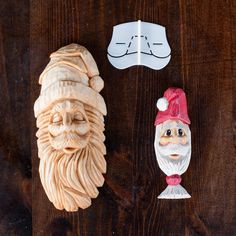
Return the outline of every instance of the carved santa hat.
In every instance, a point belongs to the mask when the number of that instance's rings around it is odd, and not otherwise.
[[[156,117],[155,124],[156,125],[162,123],[167,120],[171,119],[176,120],[176,119],[181,121],[186,124],[190,125],[190,120],[188,116],[187,105],[186,97],[184,92],[182,89],[178,88],[168,88],[165,92],[163,97],[157,100],[157,107],[159,110]]]
[[[55,102],[66,99],[73,99],[78,100],[99,110],[104,115],[106,115],[106,106],[103,97],[98,93],[103,89],[104,83],[102,79],[99,75],[99,72],[95,61],[87,49],[77,44],[71,44],[61,48],[50,55],[50,61],[40,76],[39,82],[42,86],[40,95],[34,105],[35,118],[50,107]]]

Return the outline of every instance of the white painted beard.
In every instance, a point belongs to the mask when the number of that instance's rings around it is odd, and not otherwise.
[[[187,140],[187,144],[184,145],[180,144],[169,144],[164,146],[160,145],[160,133],[161,125],[157,125],[156,128],[155,140],[154,144],[157,162],[162,171],[168,176],[175,174],[182,175],[187,169],[189,165],[191,157],[191,134],[189,129],[188,128]],[[180,157],[177,159],[171,159],[169,156],[172,154],[178,154]]]
[[[156,141],[155,144],[156,156],[158,164],[162,171],[168,176],[176,174],[181,175],[186,171],[188,167],[190,162],[191,152],[191,147],[189,144],[185,146],[181,145],[175,145],[174,148],[169,147],[173,150],[177,149],[176,150],[175,152],[169,152],[170,154],[168,155],[164,155],[162,154],[163,150],[163,147],[159,145],[159,143],[156,144]],[[169,156],[171,153],[175,153],[179,155],[181,156],[176,160],[174,159],[171,159]],[[166,146],[165,145],[165,149],[164,150],[168,149],[170,144]],[[182,151],[183,150],[184,154],[186,151],[186,154],[185,155],[181,155]]]

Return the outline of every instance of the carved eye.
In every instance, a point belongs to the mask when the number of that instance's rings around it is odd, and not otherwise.
[[[83,115],[80,113],[76,113],[74,117],[74,120],[77,121],[84,121]]]
[[[182,129],[178,129],[178,136],[181,137],[185,136],[184,130]]]
[[[170,137],[172,134],[171,130],[169,129],[167,129],[164,134],[164,136]]]
[[[52,123],[58,123],[62,122],[62,117],[59,113],[55,113],[52,118]]]

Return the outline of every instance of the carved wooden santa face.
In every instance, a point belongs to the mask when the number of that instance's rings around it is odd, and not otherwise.
[[[38,130],[36,134],[37,138],[38,151],[38,155],[40,159],[39,168],[40,179],[47,196],[57,209],[69,211],[76,211],[80,208],[85,209],[91,205],[91,199],[97,197],[99,192],[97,188],[102,186],[104,182],[103,174],[106,172],[106,161],[104,157],[106,153],[104,130],[104,116],[107,112],[105,102],[100,93],[104,85],[103,79],[99,76],[99,72],[95,61],[87,49],[77,44],[71,44],[61,48],[50,55],[50,61],[40,76],[39,82],[41,86],[41,91],[39,96],[34,105],[34,109]]]
[[[160,131],[161,135],[160,136],[160,140],[159,142],[160,146],[167,147],[168,144],[174,144],[179,146],[182,145],[187,145],[187,139],[189,139],[188,129],[186,125],[184,125],[181,121],[177,120],[168,120],[163,123],[163,124]],[[169,158],[172,159],[176,160],[180,158],[180,155],[176,153],[169,153]]]
[[[188,125],[183,123],[179,120],[168,120],[156,126],[155,149],[158,163],[163,172],[168,175],[178,174],[180,175],[184,173],[188,167],[191,155],[191,133]]]
[[[185,93],[181,88],[177,88],[171,87],[164,92],[164,96],[158,99],[157,104],[158,112],[155,120],[155,124],[156,128],[154,145],[156,157],[158,164],[160,168],[166,175],[166,181],[168,185],[164,191],[157,198],[164,199],[178,199],[189,198],[191,197],[185,189],[180,185],[181,181],[181,176],[187,169],[189,165],[191,157],[191,132],[189,128],[190,122],[188,115],[187,106],[187,102],[186,98]]]
[[[77,100],[69,100],[67,99],[56,103],[48,110],[40,114],[37,119],[37,125],[39,129],[36,134],[38,138],[37,145],[38,143],[40,162],[39,171],[42,184],[49,199],[57,209],[65,209],[68,211],[76,211],[79,207],[84,209],[91,205],[91,198],[95,198],[99,195],[97,187],[102,186],[104,182],[104,178],[102,174],[106,172],[106,162],[104,157],[106,150],[104,143],[105,137],[103,133],[104,129],[104,123],[103,116],[99,111],[92,107],[82,103]]]
[[[77,101],[70,100],[66,100],[61,102],[56,103],[52,108],[50,116],[50,123],[48,127],[50,136],[50,142],[53,148],[57,150],[62,150],[66,153],[73,153],[80,149],[85,147],[88,143],[90,135],[90,127],[89,123],[88,118],[85,112],[84,106],[81,102]]]

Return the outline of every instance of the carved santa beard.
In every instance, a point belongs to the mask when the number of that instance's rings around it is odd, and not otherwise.
[[[101,113],[95,110],[90,107],[86,106],[86,111],[91,126],[89,140],[87,146],[71,154],[67,154],[60,150],[56,150],[51,146],[50,139],[50,135],[48,131],[49,119],[49,111],[42,114],[37,118],[37,125],[39,129],[36,135],[38,138],[38,145],[40,161],[39,171],[42,184],[49,199],[57,209],[65,209],[68,211],[77,211],[78,207],[84,209],[91,205],[91,198],[96,198],[99,192],[96,188],[102,186],[104,182],[104,178],[102,174],[106,172],[106,162],[104,156],[106,153],[106,149],[104,143],[105,138],[103,133],[104,127],[103,117]]]
[[[158,164],[162,171],[168,176],[176,174],[181,175],[186,171],[189,165],[191,156],[191,133],[189,128],[186,124],[187,136],[187,144],[184,145],[180,144],[168,144],[164,146],[160,145],[160,136],[161,132],[162,124],[156,126],[155,141],[154,145],[155,149],[156,156]],[[173,153],[181,155],[178,159],[172,159],[168,156]]]

